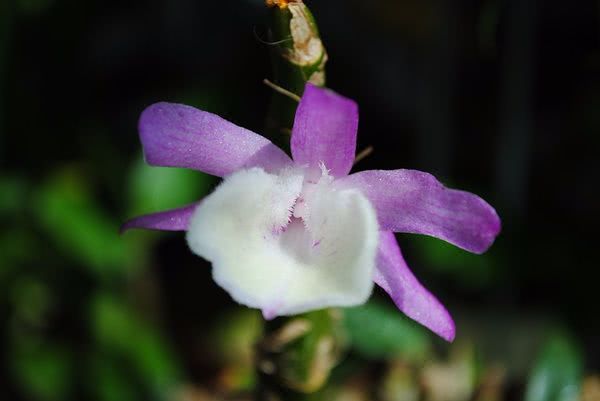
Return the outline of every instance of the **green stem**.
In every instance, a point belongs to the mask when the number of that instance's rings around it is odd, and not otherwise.
[[[325,65],[327,61],[327,54],[319,35],[318,27],[312,14],[306,5],[299,0],[288,4],[284,7],[272,7],[269,11],[269,38],[272,48],[271,54],[273,73],[272,82],[278,86],[298,96],[302,95],[306,82],[321,86],[325,86]],[[289,141],[295,113],[298,103],[289,97],[279,92],[274,91],[266,121],[267,134],[274,143],[289,151]]]
[[[267,323],[265,329],[265,334],[258,347],[257,367],[260,379],[259,384],[259,400],[283,400],[288,401],[313,399],[320,399],[318,392],[324,388],[331,372],[339,360],[346,347],[346,337],[342,328],[340,311],[335,309],[324,309],[292,317],[282,317]]]
[[[332,369],[337,363],[346,345],[340,320],[340,312],[334,309],[326,309],[292,317],[280,317],[266,324],[264,337],[258,347],[257,367],[260,379],[257,399],[265,401],[287,401],[319,399],[317,392],[324,387]],[[278,4],[269,9],[269,38],[272,48],[273,77],[265,83],[274,89],[266,123],[267,134],[274,143],[289,151],[289,141],[299,97],[302,95],[307,81],[319,86],[325,86],[325,67],[327,56],[314,18],[308,7],[300,0],[287,2],[275,1],[266,2]]]

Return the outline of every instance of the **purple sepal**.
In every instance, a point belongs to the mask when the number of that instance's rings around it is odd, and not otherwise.
[[[198,205],[198,203],[194,203],[180,208],[139,216],[129,220],[122,225],[120,229],[120,234],[130,229],[144,229],[166,231],[186,231],[193,213]]]
[[[421,285],[410,270],[403,258],[399,247],[393,233],[381,231],[380,240],[376,262],[376,267],[374,281],[388,293],[398,308],[409,317],[428,328],[447,341],[452,342],[455,336],[455,325],[447,310],[432,294]]]
[[[446,188],[430,174],[415,170],[402,170],[371,170],[353,174],[340,180],[339,185],[359,188],[375,206],[381,230],[397,232],[424,234],[441,239],[474,253],[483,253],[490,247],[500,230],[500,220],[495,210],[485,201],[472,193]]]
[[[214,114],[199,110],[193,107],[179,104],[160,102],[152,105],[145,109],[140,118],[139,125],[140,136],[144,151],[145,158],[148,164],[158,166],[190,168],[213,175],[223,177],[243,168],[262,167],[268,172],[275,172],[282,168],[291,164],[290,158],[280,149],[267,139],[253,132],[235,125]]]

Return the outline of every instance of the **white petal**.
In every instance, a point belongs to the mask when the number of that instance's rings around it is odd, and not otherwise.
[[[226,179],[212,194],[203,200],[192,218],[187,237],[191,250],[213,263],[213,278],[237,301],[248,306],[262,309],[266,317],[294,314],[329,306],[348,306],[363,303],[369,296],[373,285],[372,280],[378,236],[378,228],[374,209],[366,198],[356,190],[332,190],[330,186],[318,189],[316,194],[311,194],[310,215],[305,221],[291,216],[291,212],[302,190],[303,176],[296,170],[287,170],[277,176],[256,168],[237,172]]]

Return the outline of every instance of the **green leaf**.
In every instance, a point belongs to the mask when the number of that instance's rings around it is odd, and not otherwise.
[[[418,253],[420,258],[427,267],[437,271],[451,273],[453,277],[472,287],[483,287],[493,282],[495,271],[492,258],[488,255],[478,255],[470,253],[438,239],[426,236],[413,236],[410,240]]]
[[[182,206],[197,201],[211,189],[215,182],[214,178],[208,175],[188,169],[152,167],[147,165],[140,156],[135,162],[131,170],[129,180],[129,187],[130,211],[131,215],[143,214]]]
[[[221,383],[221,387],[226,387],[227,391],[251,391],[256,384],[255,348],[262,334],[264,320],[259,311],[243,307],[236,307],[231,310],[221,312],[217,320],[206,339],[206,346],[210,353],[210,358],[215,360],[217,364],[227,371],[226,379]]]
[[[26,202],[27,184],[25,180],[15,177],[6,176],[4,177],[0,177],[0,216],[5,215],[9,215],[17,213],[23,210],[27,204]]]
[[[28,338],[20,338],[12,349],[13,356],[13,369],[19,383],[25,393],[29,394],[38,400],[49,401],[57,401],[67,399],[72,370],[71,360],[66,350],[60,348],[54,345],[42,345],[36,340]]]
[[[569,336],[557,332],[544,345],[535,363],[527,384],[525,401],[574,401],[578,399],[582,379],[583,363],[581,351]]]
[[[39,259],[39,255],[37,255],[31,251],[32,246],[35,246],[37,240],[30,230],[22,226],[10,226],[0,234],[0,283],[7,284],[6,277],[14,272],[18,272],[20,265],[25,262],[31,262]]]
[[[216,356],[223,363],[231,363],[252,365],[255,344],[259,339],[263,330],[263,320],[259,311],[247,308],[242,307],[221,313],[217,321],[211,331],[210,337],[211,345],[215,350]]]
[[[0,175],[0,218],[4,224],[3,229],[0,233],[0,282],[13,272],[18,273],[24,263],[40,260],[40,255],[30,251],[38,245],[39,241],[27,218],[29,217],[28,213],[31,206],[30,199],[30,184],[24,177],[7,175],[3,177]]]
[[[345,309],[344,314],[345,325],[351,338],[352,347],[364,356],[371,358],[390,358],[398,356],[411,360],[422,360],[430,351],[430,336],[425,329],[406,317],[394,307],[372,300],[366,304],[358,307]]]
[[[55,302],[51,289],[45,282],[36,279],[30,276],[24,275],[17,278],[11,282],[10,295],[11,301],[14,311],[14,316],[21,322],[23,322],[32,327],[43,327],[48,311],[54,306]]]
[[[96,341],[104,349],[109,350],[127,360],[132,364],[143,379],[147,383],[158,393],[165,393],[177,382],[180,375],[179,368],[171,351],[157,329],[140,319],[134,310],[117,298],[106,293],[100,293],[95,296],[92,305],[91,315],[93,319],[92,326]]]
[[[65,253],[72,256],[97,273],[104,274],[108,272],[121,273],[128,254],[125,242],[118,233],[119,222],[104,213],[89,191],[84,177],[74,167],[59,172],[50,178],[43,186],[36,197],[35,208],[43,228],[48,232],[50,240],[55,242]]]
[[[94,356],[90,373],[92,376],[87,382],[90,386],[90,392],[96,395],[99,401],[132,401],[140,399],[136,395],[134,384],[128,377],[126,369],[108,356],[104,354],[99,354]]]

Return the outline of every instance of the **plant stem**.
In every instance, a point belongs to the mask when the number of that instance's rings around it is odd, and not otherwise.
[[[297,96],[302,96],[306,82],[321,86],[325,86],[325,65],[327,61],[327,54],[320,38],[319,33],[314,17],[308,8],[302,1],[284,2],[266,1],[271,7],[269,11],[269,40],[271,44],[271,54],[273,73],[273,77],[270,81],[279,87]],[[272,141],[284,149],[289,151],[289,133],[292,129],[295,113],[298,103],[280,91],[274,91],[266,121],[266,133]]]
[[[258,399],[265,401],[285,401],[304,400],[325,386],[331,370],[336,364],[345,347],[339,310],[326,309],[291,317],[281,317],[266,323],[264,337],[258,346],[257,367],[259,378]],[[269,7],[269,37],[273,69],[273,78],[264,82],[274,90],[266,121],[266,131],[271,140],[283,149],[290,150],[289,142],[297,106],[307,81],[319,86],[325,86],[325,68],[327,54],[320,38],[318,28],[311,12],[302,1],[266,0]]]

